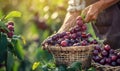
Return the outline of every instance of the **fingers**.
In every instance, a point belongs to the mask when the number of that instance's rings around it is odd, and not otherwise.
[[[98,13],[97,13],[93,16],[92,21],[93,21],[97,19]]]
[[[92,4],[91,6],[90,4],[89,9],[87,12],[86,16],[84,20],[86,22],[92,21],[92,18],[94,14],[94,12],[92,12]]]
[[[84,20],[86,22],[92,21],[91,20],[91,19],[93,15],[90,11],[88,11]]]
[[[88,11],[85,17],[84,22],[87,22],[85,23],[96,20],[98,15],[98,12],[94,11],[93,13],[92,4]]]
[[[85,16],[84,21],[85,23],[96,20],[99,12],[98,13],[98,9],[94,6],[96,5],[91,5],[89,6],[82,11],[82,15],[84,15]]]
[[[84,21],[84,22],[88,22],[92,20],[91,19],[93,15],[91,11],[91,5],[89,6],[82,11],[82,15],[84,15],[85,16]]]
[[[93,14],[88,12],[84,20],[86,23],[91,21],[96,20],[96,16]]]
[[[86,15],[89,10],[89,6],[87,7],[83,10],[81,14],[82,16],[86,16]]]
[[[85,16],[84,22],[87,22],[85,23],[96,20],[97,18],[97,14],[95,14],[87,13],[86,18]]]

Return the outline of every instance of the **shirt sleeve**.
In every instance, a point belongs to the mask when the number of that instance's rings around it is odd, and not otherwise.
[[[68,5],[67,11],[71,12],[83,10],[81,9],[85,8],[85,3],[86,5],[85,0],[69,0],[68,3],[69,7]]]

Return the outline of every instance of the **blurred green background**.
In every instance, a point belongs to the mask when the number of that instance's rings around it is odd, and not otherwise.
[[[12,11],[20,11],[22,13],[22,17],[18,18],[10,19],[13,20],[15,23],[15,34],[18,35],[22,36],[25,41],[25,44],[21,45],[23,46],[24,56],[24,60],[20,60],[16,58],[14,63],[12,71],[32,71],[32,66],[34,63],[35,62],[41,62],[39,63],[45,62],[43,63],[53,60],[52,55],[50,55],[47,51],[43,51],[41,48],[41,42],[49,36],[57,31],[61,26],[64,20],[64,19],[66,12],[67,4],[68,0],[0,0],[0,17],[4,17],[4,15],[5,15]],[[35,70],[37,71],[41,71],[39,67]],[[4,71],[4,68],[0,68],[0,71]]]

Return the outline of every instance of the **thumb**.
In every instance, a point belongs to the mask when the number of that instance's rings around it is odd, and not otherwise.
[[[86,16],[88,11],[89,11],[89,6],[87,7],[86,8],[82,10],[81,15],[84,20]]]

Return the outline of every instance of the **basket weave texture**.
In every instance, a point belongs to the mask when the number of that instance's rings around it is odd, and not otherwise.
[[[92,52],[93,48],[95,45],[81,46],[75,46],[65,47],[55,46],[45,45],[47,46],[43,47],[44,49],[50,51],[53,55],[55,59],[57,65],[64,64],[68,66],[69,65],[74,62],[78,61],[82,63],[82,67],[85,68],[90,66],[91,64]]]
[[[96,69],[96,71],[120,71],[120,66],[115,66],[103,65],[100,64],[95,62],[92,60],[92,67],[93,65]],[[120,52],[120,49],[117,49],[119,50],[115,50],[118,52]]]

